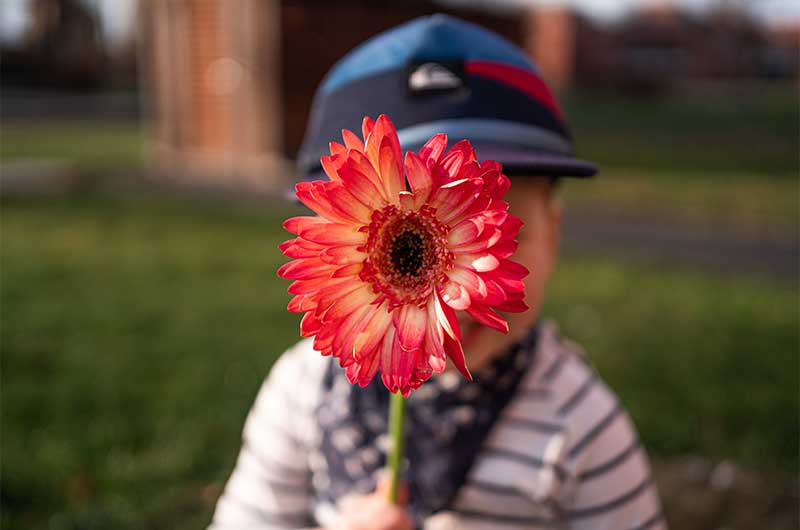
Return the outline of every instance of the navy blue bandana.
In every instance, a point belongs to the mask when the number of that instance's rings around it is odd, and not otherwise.
[[[426,517],[449,506],[463,483],[488,433],[516,391],[523,376],[532,363],[538,328],[533,328],[526,337],[474,375],[474,382],[466,381],[460,374],[449,372],[434,377],[412,393],[407,403],[406,422],[406,449],[407,467],[404,474],[409,490],[408,509],[420,527]],[[324,379],[322,398],[317,413],[321,434],[314,484],[318,499],[334,504],[349,494],[367,494],[375,489],[377,477],[385,464],[388,435],[387,419],[390,395],[378,377],[364,389],[349,384],[337,363],[332,360]]]

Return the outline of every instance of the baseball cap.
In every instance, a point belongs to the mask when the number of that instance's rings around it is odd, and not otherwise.
[[[372,37],[351,51],[331,68],[316,92],[304,140],[296,162],[304,180],[323,178],[319,157],[328,154],[328,142],[339,138],[342,128],[359,132],[363,117],[387,114],[395,124],[403,150],[417,151],[433,134],[446,133],[451,143],[465,138],[472,143],[479,160],[490,159],[501,162],[505,174],[588,177],[598,172],[594,164],[572,157],[572,138],[559,105],[534,63],[518,47],[491,31],[449,16],[437,14],[416,19]]]

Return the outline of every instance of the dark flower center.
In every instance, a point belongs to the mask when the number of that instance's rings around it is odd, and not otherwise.
[[[392,204],[373,213],[371,224],[362,228],[370,234],[364,249],[368,256],[359,277],[372,284],[374,292],[381,295],[380,299],[388,301],[390,310],[401,305],[409,303],[423,305],[435,284],[446,280],[445,273],[451,268],[454,257],[447,247],[446,237],[448,229],[437,220],[432,209],[424,206],[417,212],[401,211]]]
[[[393,238],[389,251],[390,260],[396,272],[402,276],[416,276],[422,267],[428,250],[422,235],[412,228],[396,234]]]

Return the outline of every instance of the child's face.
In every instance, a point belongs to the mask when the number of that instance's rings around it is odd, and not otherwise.
[[[510,205],[510,212],[522,220],[523,224],[518,237],[519,247],[512,259],[527,267],[531,273],[525,278],[526,290],[526,302],[531,309],[525,314],[524,323],[533,323],[538,317],[547,283],[556,265],[560,238],[561,216],[561,203],[554,190],[552,182],[548,178],[526,177],[513,178],[511,190],[506,197]]]
[[[526,302],[530,309],[524,313],[503,313],[509,324],[510,331],[507,336],[488,327],[481,326],[472,319],[459,315],[465,339],[464,347],[470,369],[479,369],[495,355],[502,352],[506,346],[521,338],[538,319],[547,283],[556,265],[560,236],[561,204],[549,179],[534,177],[520,177],[512,180],[511,190],[506,196],[511,212],[523,222],[518,238],[519,246],[512,259],[528,268],[531,273],[524,279]]]

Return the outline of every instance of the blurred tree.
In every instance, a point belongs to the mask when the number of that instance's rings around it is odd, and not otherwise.
[[[96,89],[102,87],[107,60],[100,35],[98,18],[84,3],[77,0],[32,0],[29,5],[30,26],[17,46],[3,51],[2,65],[0,70],[4,85],[19,85],[74,90]]]

